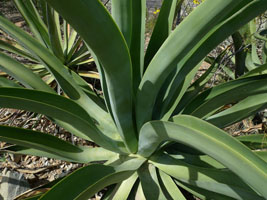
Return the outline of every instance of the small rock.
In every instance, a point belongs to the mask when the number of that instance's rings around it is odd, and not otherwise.
[[[1,179],[0,180],[0,200],[12,200],[17,196],[21,194],[30,189],[29,183],[27,181],[21,173],[8,171],[7,173],[3,172],[4,173],[0,174]]]

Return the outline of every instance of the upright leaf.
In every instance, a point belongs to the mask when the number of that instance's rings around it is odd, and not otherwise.
[[[122,0],[112,0],[112,15],[116,23],[120,29],[125,39],[128,46],[129,48],[131,44],[132,26],[132,0],[126,0],[128,1]]]

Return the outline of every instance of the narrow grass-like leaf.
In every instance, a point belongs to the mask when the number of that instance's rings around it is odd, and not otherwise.
[[[48,25],[49,37],[51,45],[51,48],[55,56],[62,62],[64,62],[64,56],[62,47],[62,43],[61,35],[60,26],[57,21],[59,16],[58,15],[49,5],[47,8],[47,19]]]
[[[29,26],[31,30],[34,35],[44,46],[49,47],[50,44],[49,39],[47,27],[43,26],[45,25],[41,23],[40,22],[35,16],[28,8],[25,4],[23,0],[14,0],[14,2],[17,8],[22,15],[25,20]]]

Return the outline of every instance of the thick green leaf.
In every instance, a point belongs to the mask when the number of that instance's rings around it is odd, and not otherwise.
[[[126,0],[128,1],[122,0],[112,0],[112,15],[116,23],[120,29],[125,39],[128,46],[129,48],[131,44],[132,25],[132,0]]]
[[[266,163],[238,141],[223,131],[204,121],[191,116],[180,115],[173,118],[173,122],[165,122],[159,121],[149,122],[144,125],[141,130],[139,140],[139,148],[138,153],[144,157],[148,157],[156,150],[160,143],[168,140],[182,143],[193,147],[212,157],[227,167],[253,188],[265,197],[267,197],[266,191],[264,188],[264,183],[267,177],[266,173],[267,169]],[[242,168],[238,167],[240,163],[244,163]]]
[[[250,148],[255,149],[262,149],[267,148],[267,139],[266,134],[256,134],[254,135],[238,136],[237,139],[241,142],[243,143]]]
[[[2,49],[18,55],[26,58],[34,62],[36,61],[36,58],[35,58],[30,54],[24,50],[21,46],[16,43],[12,41],[6,40],[8,41],[1,40],[0,38],[0,49]]]
[[[248,72],[244,75],[241,77],[241,78],[245,77],[258,75],[265,74],[267,73],[267,63],[265,64],[264,64]]]
[[[70,162],[80,162],[85,163],[101,161],[106,161],[110,159],[112,157],[116,156],[116,153],[107,150],[100,147],[87,147],[79,146],[79,149],[83,151],[79,153],[78,152],[75,158],[73,155],[73,160],[68,159],[64,156],[58,156],[60,155],[54,153],[50,153],[47,149],[47,151],[39,150],[42,148],[34,148],[18,146],[16,145],[17,146],[12,146],[7,148],[1,149],[0,148],[0,152],[7,152],[13,154],[33,155],[34,156],[45,157],[52,158],[60,160],[64,160]],[[27,139],[27,138],[28,137],[24,138]],[[27,144],[24,145],[27,146]]]
[[[242,100],[247,97],[252,96],[257,94],[266,93],[267,87],[265,83],[267,78],[267,75],[261,75],[240,79],[235,80],[216,86],[205,91],[196,97],[191,103],[187,105],[183,112],[185,114],[190,114],[202,118],[206,117],[213,113],[221,107],[227,104]]]
[[[162,181],[166,189],[173,200],[186,200],[185,198],[179,189],[170,176],[163,172],[164,171],[159,170],[160,178]]]
[[[135,95],[144,72],[144,58],[145,46],[144,48],[145,42],[145,35],[146,13],[146,1],[142,0],[132,0],[132,34],[130,52],[132,64],[133,88],[134,93]]]
[[[195,187],[191,185],[181,182],[180,182],[176,180],[176,184],[179,185],[179,186],[192,194],[197,197],[204,200],[214,199],[227,200],[235,200],[237,199],[233,198],[223,195],[205,190],[198,187]]]
[[[135,187],[131,193],[128,200],[138,200],[136,199],[141,200],[146,200],[146,198],[143,192],[143,190],[140,182],[137,182],[135,185]]]
[[[179,60],[183,59],[185,55],[193,49],[206,34],[236,7],[242,0],[221,0],[217,1],[207,0],[196,8],[175,30],[168,38],[154,57],[150,63],[139,86],[139,89],[137,93],[137,104],[136,108],[137,118],[137,126],[139,130],[143,124],[151,119],[154,104],[158,93],[165,80],[174,69]],[[203,59],[202,57],[197,63]],[[192,65],[193,68],[196,65]]]
[[[126,160],[126,161],[119,165],[114,167],[96,164],[90,165],[82,168],[76,171],[69,176],[65,178],[57,184],[49,191],[41,197],[42,200],[49,199],[47,200],[54,199],[64,199],[68,200],[77,199],[88,199],[97,192],[102,189],[112,184],[120,182],[126,179],[131,176],[134,172],[136,170],[142,165],[145,160],[137,158]]]
[[[147,199],[152,199],[157,200],[166,199],[160,186],[156,170],[155,166],[154,166],[151,164],[144,164],[138,171],[138,175],[140,179],[143,191],[146,198]]]
[[[53,90],[39,77],[35,74],[29,69],[15,60],[4,54],[0,52],[0,61],[1,59],[0,67],[1,71],[3,71],[5,72],[17,80],[25,86],[31,88],[37,89],[43,91],[49,92],[53,92]]]
[[[127,200],[130,193],[133,187],[136,182],[138,177],[137,173],[134,173],[132,176],[122,182],[118,184],[117,185],[114,190],[112,195],[108,198],[111,200]]]
[[[41,63],[48,68],[48,70],[52,73],[63,90],[70,98],[74,99],[97,120],[101,127],[110,127],[114,129],[112,122],[108,114],[92,101],[82,90],[75,82],[65,66],[46,48],[42,46],[39,42],[16,26],[1,16],[0,17],[0,28],[11,35],[13,37],[33,55],[38,58]]]
[[[104,110],[107,111],[107,109],[104,101],[100,96],[95,93],[95,91],[93,91],[92,87],[81,77],[76,73],[74,71],[70,71],[70,72],[73,77],[73,78],[76,82],[83,90],[89,97],[92,101],[93,101],[100,107]]]
[[[167,153],[173,158],[178,159],[191,165],[208,168],[216,168],[221,169],[226,167],[222,165],[222,164],[217,161],[209,156],[205,155],[194,155],[186,153],[178,152],[174,152],[176,153],[170,152],[172,153]]]
[[[0,87],[23,87],[21,86],[15,82],[6,78],[2,77],[0,77]]]
[[[79,99],[81,95],[73,85],[73,81],[71,77],[60,61],[49,51],[36,40],[19,28],[4,18],[0,16],[0,28],[2,29],[13,37],[19,43],[23,46],[30,52],[34,55],[39,58],[40,62],[41,62],[48,67],[51,72],[53,73],[57,80],[68,96],[69,96],[73,99]]]
[[[123,140],[125,141],[126,145],[131,152],[136,152],[137,146],[137,140],[133,125],[132,112],[132,85],[131,60],[127,46],[118,28],[109,14],[100,1],[96,0],[85,1],[79,0],[74,1],[70,0],[46,0],[49,4],[63,16],[82,37],[97,57],[103,67],[108,88],[112,111],[115,122]],[[102,26],[104,22],[106,26]]]
[[[160,87],[166,78],[172,71],[175,66],[174,64],[183,61],[179,64],[182,68],[186,62],[188,67],[189,65],[188,72],[198,63],[215,47],[227,37],[243,25],[261,13],[265,11],[267,6],[265,0],[247,1],[249,0],[237,1],[212,1],[207,0],[195,9],[176,29],[165,42],[162,47],[153,59],[150,64],[139,87],[139,91],[137,95],[137,117],[138,129],[140,129],[143,124],[151,119],[151,114],[156,96],[158,93]],[[188,59],[181,59],[186,57]]]
[[[243,47],[243,40],[242,36],[239,32],[235,32],[232,36],[233,41],[235,50],[235,78],[237,78],[242,75],[244,74],[246,67],[245,63],[247,54],[246,54],[245,50],[241,50]]]
[[[172,30],[175,13],[178,3],[181,7],[183,0],[164,0],[162,4],[158,18],[151,36],[147,49],[144,62],[145,67],[146,69],[150,62],[161,46],[170,34]]]
[[[155,119],[169,120],[175,109],[179,103],[186,91],[190,85],[197,72],[199,68],[201,63],[199,63],[191,72],[186,75],[183,70],[179,71],[175,71],[177,72],[173,74],[175,76],[170,80],[172,81],[166,80],[165,84],[168,87],[166,91],[161,93],[165,94],[162,103],[158,103],[158,99],[156,102],[155,108],[160,107],[162,111],[158,112],[161,115]],[[157,109],[155,109],[156,114],[157,113]],[[164,89],[164,84],[163,87]]]
[[[83,150],[71,144],[59,139],[54,136],[47,134],[35,131],[24,129],[17,128],[13,127],[4,126],[0,126],[0,140],[2,141],[16,144],[30,148],[33,148],[44,152],[49,154],[47,155],[54,155],[58,157],[59,158],[61,158],[69,160],[81,162],[85,162],[86,157],[83,157]]]
[[[209,168],[213,168],[222,169],[226,167],[211,157],[207,155],[194,155],[187,153],[176,151],[166,151],[170,156],[176,159],[182,160],[182,161],[192,165],[202,167]],[[265,161],[266,161],[265,152],[267,152],[263,150],[263,151],[256,150],[252,152],[254,153]],[[240,141],[244,144],[248,146],[250,146],[244,142]],[[255,142],[254,145],[260,144]],[[253,145],[252,141],[251,143],[250,142],[251,146]],[[262,146],[264,146],[264,143],[262,143]],[[180,144],[175,144],[178,145]],[[238,140],[238,137],[237,138]]]
[[[174,159],[166,154],[161,154],[157,155],[151,156],[151,160],[155,166],[169,175],[182,182],[213,192],[225,195],[233,198],[242,200],[243,199],[263,199],[241,180],[233,173],[226,169],[222,170],[218,169],[207,168],[199,167],[184,163],[183,161]]]
[[[116,144],[116,138],[109,138],[100,132],[92,118],[88,115],[86,111],[75,102],[71,100],[58,95],[53,94],[44,92],[25,89],[7,88],[0,88],[0,105],[3,107],[21,109],[43,114],[70,124],[74,127],[79,130],[82,135],[76,135],[85,139],[91,139],[98,144],[105,148],[114,150],[118,150],[118,147],[112,147],[113,145],[117,146],[117,145],[121,146],[123,144]]]
[[[263,151],[255,151],[256,154],[260,157],[262,158],[260,159],[263,159],[267,164],[267,151],[265,150]]]
[[[219,62],[225,53],[226,52],[222,52],[212,63],[211,65],[205,73],[192,84],[184,94],[182,93],[183,95],[180,101],[172,114],[175,115],[179,114],[185,107],[187,105],[202,91],[204,87],[207,83],[213,76],[217,70],[220,65],[220,62]]]
[[[265,93],[266,94],[261,94],[250,96],[236,104],[230,108],[211,116],[206,119],[205,120],[213,124],[218,127],[223,128],[230,125],[240,121],[266,108],[267,108],[267,94]]]

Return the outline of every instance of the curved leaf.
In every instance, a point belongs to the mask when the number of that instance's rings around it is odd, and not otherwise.
[[[266,134],[255,134],[257,135],[252,135],[240,136],[236,137],[238,140],[246,145],[250,148],[254,149],[254,148],[258,149],[260,148],[264,149],[262,148],[267,148],[267,138]]]
[[[0,152],[7,152],[13,154],[17,154],[30,155],[42,157],[55,158],[53,159],[64,160],[70,162],[88,163],[92,162],[101,161],[106,161],[110,159],[111,157],[116,156],[116,153],[107,150],[100,147],[87,147],[79,146],[78,148],[83,151],[79,153],[74,157],[73,155],[73,161],[68,158],[61,156],[57,154],[51,153],[47,151],[40,150],[41,148],[40,149],[27,147],[25,147],[29,145],[25,144],[25,146],[12,146],[7,148],[1,149],[0,148]],[[26,141],[27,137],[25,137]]]
[[[108,198],[111,200],[127,200],[130,193],[133,187],[136,182],[138,177],[137,173],[134,173],[132,176],[120,183],[116,186],[114,190],[112,195]]]
[[[138,176],[139,176],[143,192],[147,200],[148,199],[153,199],[157,200],[166,199],[166,198],[160,186],[156,169],[152,164],[144,164],[138,171]]]
[[[257,191],[265,197],[267,197],[266,191],[264,188],[264,183],[267,177],[266,173],[267,169],[266,163],[246,147],[223,131],[204,121],[191,116],[180,115],[173,118],[173,122],[169,122],[155,121],[146,123],[142,128],[140,133],[138,153],[143,156],[146,157],[150,156],[157,148],[161,142],[169,140],[179,142],[193,147],[212,157],[227,167]],[[242,168],[239,167],[239,163],[244,163]],[[248,177],[248,171],[250,174]]]
[[[12,1],[14,2],[18,10],[21,14],[26,22],[29,26],[30,29],[37,39],[46,47],[50,45],[49,37],[47,28],[42,22],[40,18],[38,20],[36,13],[31,12],[27,6],[27,2],[25,5],[24,1],[20,0],[16,0]]]
[[[188,72],[204,58],[208,53],[228,36],[255,17],[266,10],[267,5],[265,0],[247,1],[248,0],[238,1],[212,1],[207,0],[203,3],[189,15],[169,37],[165,42],[154,58],[151,62],[147,70],[139,87],[139,91],[137,94],[137,117],[138,129],[140,129],[143,124],[151,119],[152,111],[156,96],[158,94],[160,87],[166,78],[177,65],[178,61],[182,68],[186,62],[186,65],[191,67],[187,69]]]
[[[261,94],[250,96],[231,107],[230,108],[211,116],[206,119],[205,120],[213,124],[218,127],[223,128],[230,125],[240,121],[254,114],[263,109],[267,108],[267,94],[265,93],[266,94]]]
[[[128,1],[122,0],[112,0],[112,16],[120,29],[125,39],[128,46],[129,48],[131,44],[132,25],[132,0],[126,0]]]
[[[165,80],[172,71],[177,67],[177,63],[185,57],[199,42],[206,34],[234,9],[242,0],[221,0],[217,1],[207,0],[196,8],[175,30],[168,38],[161,47],[150,63],[145,73],[139,86],[139,89],[137,93],[137,104],[136,108],[137,118],[137,126],[139,130],[143,124],[151,119],[154,104],[158,93]],[[203,59],[202,57],[197,63]],[[192,65],[193,68],[196,65]]]
[[[166,154],[159,154],[151,156],[151,160],[155,166],[169,175],[182,182],[213,192],[225,195],[233,198],[242,200],[243,199],[258,199],[264,200],[256,193],[234,174],[228,170],[224,170],[198,167],[184,163],[183,161],[174,159]]]
[[[2,77],[0,77],[0,87],[19,87],[17,88],[23,87],[21,86],[15,82],[6,78]]]
[[[27,147],[32,148],[54,155],[59,158],[63,158],[69,160],[81,162],[84,162],[84,158],[81,157],[83,150],[54,136],[35,131],[24,129],[12,127],[2,126],[0,126],[0,140],[3,141],[16,144]]]
[[[0,40],[0,49],[2,49],[21,56],[26,58],[32,61],[36,62],[36,58],[32,57],[32,55],[31,55],[27,52],[19,45],[18,44],[13,42],[14,41],[5,41],[1,39]]]
[[[28,34],[24,32],[18,27],[17,27],[13,24],[1,16],[0,17],[0,28],[2,29],[13,37],[23,46],[30,52],[34,55],[38,57],[42,63],[46,65],[56,78],[57,80],[61,85],[61,86],[70,97],[74,99],[79,99],[81,94],[77,91],[77,87],[75,86],[71,77],[61,62],[34,38],[33,38]]]
[[[117,146],[116,142],[111,138],[109,138],[100,132],[95,123],[87,113],[85,110],[72,100],[65,98],[61,96],[49,93],[44,92],[25,89],[9,88],[0,88],[0,104],[2,107],[13,108],[32,111],[33,112],[40,113],[67,123],[72,124],[73,127],[77,128],[80,132],[75,133],[82,133],[82,135],[76,135],[85,139],[91,139],[98,144],[108,149],[112,149],[116,151],[117,148],[112,147],[113,145]]]
[[[52,73],[63,90],[69,97],[75,100],[86,110],[91,113],[92,116],[98,120],[99,124],[105,124],[105,126],[112,127],[112,122],[108,114],[104,111],[89,98],[75,82],[65,66],[46,48],[40,44],[37,40],[4,18],[4,17],[0,16],[0,28],[2,29],[13,37],[33,55],[38,58],[39,61]]]
[[[17,80],[25,86],[30,88],[34,88],[39,90],[49,92],[53,92],[53,90],[39,77],[35,74],[29,69],[15,60],[4,54],[0,52],[0,57],[1,61],[0,65],[0,69],[8,74]]]
[[[185,198],[179,189],[170,176],[163,172],[164,171],[159,170],[160,177],[166,189],[173,200],[186,200]]]
[[[188,191],[195,196],[199,198],[204,200],[208,199],[212,199],[229,200],[235,200],[237,199],[233,198],[227,196],[212,192],[209,191],[198,187],[195,187],[191,185],[184,183],[180,182],[176,180],[176,184],[180,186],[182,188]]]
[[[267,87],[265,83],[267,78],[267,75],[260,75],[256,76],[240,79],[235,80],[216,86],[205,91],[199,95],[195,97],[193,101],[184,108],[183,114],[190,114],[202,118],[206,117],[214,112],[222,106],[226,104],[233,103],[241,100],[247,97],[267,92]]]
[[[109,185],[120,182],[126,179],[132,175],[136,169],[140,167],[145,160],[143,159],[130,159],[115,167],[96,164],[90,165],[82,168],[76,171],[61,181],[57,184],[49,191],[39,199],[45,200],[56,199],[88,199],[97,192],[102,189]]]
[[[164,0],[161,7],[160,12],[150,39],[145,56],[144,64],[146,68],[152,59],[159,49],[171,32],[172,30],[175,13],[177,8],[177,4],[181,5],[183,1],[184,0]]]
[[[114,119],[120,134],[130,152],[136,152],[137,146],[137,140],[133,125],[132,112],[132,85],[131,60],[127,46],[118,28],[112,19],[112,18],[100,1],[96,0],[85,1],[81,0],[71,1],[73,0],[45,0],[63,16],[82,37],[97,57],[103,67],[108,88],[112,111]],[[102,26],[104,22],[106,26]]]
[[[135,95],[137,90],[144,72],[144,63],[145,41],[145,35],[146,13],[146,1],[142,0],[132,0],[132,34],[130,50],[131,59],[132,65],[133,89]]]

